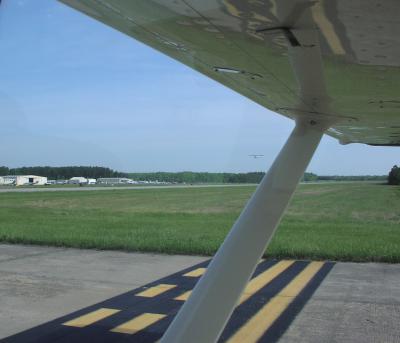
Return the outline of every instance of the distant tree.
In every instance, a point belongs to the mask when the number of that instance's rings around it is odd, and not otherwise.
[[[316,174],[309,172],[305,172],[303,176],[302,181],[308,182],[312,181],[316,181],[318,180],[318,176]]]
[[[0,176],[8,175],[9,173],[9,168],[5,166],[0,166]]]
[[[396,165],[394,165],[389,173],[388,178],[388,184],[391,185],[400,185],[400,168]]]

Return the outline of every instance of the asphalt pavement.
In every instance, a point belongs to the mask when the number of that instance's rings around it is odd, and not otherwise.
[[[203,257],[162,255],[13,245],[0,245],[0,338],[2,342],[64,342],[73,340],[77,342],[97,341],[108,342],[154,342],[158,340],[207,267],[209,259]],[[338,263],[326,261],[263,260],[258,266],[221,338],[221,342],[283,342],[287,343],[334,342],[400,342],[400,265],[369,263]]]

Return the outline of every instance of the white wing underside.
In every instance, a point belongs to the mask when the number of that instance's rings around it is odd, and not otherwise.
[[[375,145],[400,145],[400,98],[398,91],[400,76],[400,2],[393,0],[382,1],[366,0],[309,1],[289,0],[263,0],[257,1],[223,0],[60,0],[65,3],[193,68],[271,110],[291,118],[305,117],[326,119],[333,123],[327,133],[344,144],[357,142]]]

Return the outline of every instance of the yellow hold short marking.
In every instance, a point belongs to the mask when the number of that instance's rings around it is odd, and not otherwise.
[[[116,313],[120,312],[120,310],[114,309],[104,308],[100,308],[100,309],[66,322],[61,325],[76,327],[81,327],[79,328],[85,327],[94,323],[110,316]]]
[[[192,292],[193,291],[187,291],[178,296],[174,298],[174,300],[185,301],[187,300]]]
[[[299,274],[280,292],[266,304],[243,326],[229,339],[228,343],[248,342],[246,343],[256,342],[261,338],[266,331],[285,310],[299,293],[304,289],[309,281],[314,277],[324,264],[323,262],[312,262]]]
[[[177,285],[165,284],[159,284],[159,285],[152,287],[149,288],[139,293],[135,294],[136,296],[147,297],[154,297],[167,291],[176,287],[177,287]]]
[[[196,269],[191,271],[183,275],[183,276],[190,277],[197,277],[201,276],[205,273],[206,269],[207,268],[198,268]]]
[[[258,291],[265,286],[280,274],[294,263],[294,261],[288,261],[284,260],[276,264],[270,268],[260,274],[249,282],[240,299],[239,304],[243,303]],[[187,291],[174,298],[175,300],[186,301],[189,297],[192,291]]]
[[[120,325],[111,330],[113,332],[129,334],[134,334],[144,329],[162,319],[167,316],[163,314],[148,313],[144,313],[136,317],[135,318]]]
[[[205,268],[198,268],[196,269],[191,271],[183,275],[183,276],[188,277],[197,277],[201,276],[205,273],[207,269]],[[262,259],[258,262],[260,263],[264,261],[264,259]]]
[[[241,304],[247,300],[258,291],[264,287],[294,263],[294,261],[289,261],[285,260],[280,262],[279,262],[274,265],[254,278],[250,280],[243,293],[238,303]]]

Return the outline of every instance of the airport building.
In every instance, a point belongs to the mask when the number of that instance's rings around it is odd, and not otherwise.
[[[84,177],[73,177],[68,180],[69,185],[70,184],[86,184],[88,183],[88,179]]]
[[[136,183],[136,182],[128,178],[100,178],[96,180],[100,184],[132,184]]]
[[[0,184],[7,185],[13,185],[17,186],[26,185],[45,185],[47,181],[47,177],[32,175],[6,175],[8,176],[4,176],[0,177]]]

